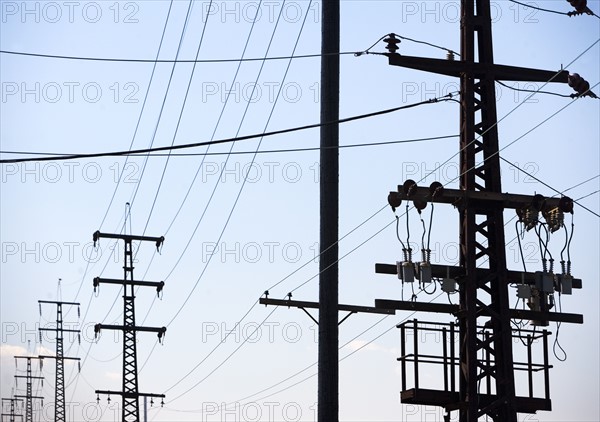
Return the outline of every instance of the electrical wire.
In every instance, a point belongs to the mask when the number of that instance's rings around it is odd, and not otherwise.
[[[389,223],[383,228],[370,237],[365,241],[342,257],[338,259],[338,261],[342,259],[354,251],[384,230],[390,225],[394,222],[393,221]],[[299,286],[297,287],[293,290],[291,291],[294,291],[298,289],[316,277],[317,276],[313,276],[312,278],[306,281]],[[522,139],[523,135],[511,143],[510,145],[514,144],[514,143],[520,139]],[[449,300],[451,304],[452,302],[449,294],[448,297]],[[471,171],[473,170],[471,169],[467,169],[466,172]],[[327,270],[327,268],[323,270],[323,271]],[[556,112],[553,116],[557,114]],[[547,118],[544,122],[548,120]],[[577,57],[581,57],[581,54],[580,56]],[[487,159],[490,157],[486,158]]]
[[[158,117],[154,126],[149,145],[151,149],[156,139],[157,132],[161,122],[166,103],[173,79],[177,63],[173,63],[169,76],[166,89],[161,104]],[[191,14],[193,4],[194,4],[193,0],[189,0],[189,2],[183,27],[181,32],[175,57],[178,58],[182,48],[184,38]],[[133,193],[129,201],[129,203],[133,206],[147,167],[148,157],[145,157],[143,163],[139,179],[138,179]],[[204,29],[208,21],[206,18],[204,25]],[[174,135],[172,143],[176,140]],[[204,31],[203,29],[202,35],[204,35]]]
[[[170,153],[172,154],[156,153],[137,154],[133,153],[127,155],[129,156],[138,156],[161,157],[165,156],[178,157],[211,156],[231,155],[266,154],[304,152],[332,149],[343,149],[364,147],[394,145],[397,144],[421,142],[446,139],[459,137],[461,135],[445,135],[441,136],[418,138],[389,141],[372,142],[353,144],[332,146],[318,147],[292,148],[286,149],[276,149],[256,151],[252,151],[248,150],[244,151],[218,152],[182,153]],[[70,154],[60,153],[39,152],[21,151],[0,151],[0,154],[31,155],[61,156]]]
[[[231,143],[229,151],[220,172],[219,176],[216,180],[208,200],[194,229],[191,233],[185,246],[182,252],[178,254],[178,258],[171,270],[164,279],[167,280],[178,266],[188,249],[200,225],[203,221],[209,207],[220,184],[220,181],[230,157],[236,141]],[[263,62],[258,72],[254,83],[252,92],[248,99],[244,112],[241,118],[236,132],[235,137],[239,135],[254,94],[254,90],[262,73],[264,62]],[[203,158],[188,188],[187,192],[167,230],[168,233],[188,198],[192,188],[204,163],[204,158]],[[265,57],[268,55],[278,26],[281,15],[282,7],[279,14],[273,29],[270,40],[265,53]],[[229,91],[224,105],[221,110],[221,113],[214,128],[211,140],[214,138],[222,116],[228,101],[231,91]],[[254,22],[258,16],[259,6],[257,8],[253,23],[248,34],[245,46],[242,53],[243,58],[251,38]],[[240,61],[235,73],[233,84],[237,78],[241,65]]]
[[[138,117],[132,138],[129,148],[131,150],[135,141],[146,106],[152,84],[155,74],[157,63],[154,63],[146,91]],[[156,56],[157,61],[161,51],[173,4],[173,0],[170,0],[169,7],[163,28]],[[118,189],[121,183],[124,172],[119,172],[118,179],[106,211],[99,227],[102,228],[103,225],[108,215],[108,213],[112,205]],[[128,162],[129,158],[127,155],[122,168],[124,169]]]
[[[482,138],[487,133],[512,114],[536,94],[535,91],[512,109],[500,119],[499,119],[482,132],[481,134],[459,150],[459,151],[451,156],[424,177],[421,179],[423,180],[433,174],[437,169],[443,166],[455,157],[460,154],[471,145]],[[574,102],[570,102],[567,106],[555,113],[535,127],[521,136],[510,144],[500,149],[497,153],[516,142],[560,112]],[[600,38],[599,38],[572,60],[568,63],[566,67],[570,66],[589,51],[597,44],[600,42]],[[540,87],[538,91],[545,87],[549,83],[553,81],[562,71],[559,71]],[[467,169],[467,172],[473,170],[475,167],[471,169]],[[459,178],[458,177],[452,180],[453,181]],[[591,89],[587,91],[588,93]]]
[[[395,35],[400,39],[410,41],[416,43],[430,46],[447,52],[455,55],[460,56],[460,54],[453,50],[442,46],[437,45],[424,41],[414,39],[396,34]]]
[[[565,98],[575,98],[579,95],[577,94],[569,94],[571,95],[557,93],[549,91],[547,91],[524,89],[512,87],[500,81],[496,81],[498,84],[514,91],[523,92],[531,92],[544,94],[553,95]]]
[[[330,56],[356,55],[358,52],[346,52],[319,54],[310,54],[286,56],[278,56],[263,58],[229,59],[202,59],[198,60],[176,59],[133,59],[111,58],[76,56],[43,54],[4,50],[0,50],[0,54],[30,57],[69,60],[111,62],[142,63],[215,63],[242,62],[253,62],[267,60],[267,61],[312,58],[318,58]]]
[[[510,2],[529,8],[545,12],[563,15],[570,17],[580,15],[584,13],[589,15],[598,16],[588,8],[583,12],[572,11],[568,12],[564,12],[548,9],[542,8],[532,3],[527,4],[514,0],[509,0]]]
[[[0,160],[0,164],[17,163],[35,161],[57,161],[117,156],[146,153],[193,148],[204,146],[243,141],[253,139],[266,137],[305,130],[317,128],[328,125],[341,124],[395,112],[433,103],[444,102],[450,100],[453,94],[449,94],[444,96],[407,105],[365,114],[345,118],[330,122],[312,124],[262,133],[222,139],[213,141],[208,141],[170,146],[141,149],[130,151],[118,151],[84,154],[74,154],[61,156],[29,158],[25,159],[4,159]]]
[[[198,285],[208,266],[215,251],[213,250],[204,268],[195,283],[191,291],[187,296],[183,304],[176,313],[167,325],[168,326],[174,321],[188,301],[194,291]],[[181,258],[187,249],[204,215],[218,186],[218,179],[217,181],[205,209],[192,234],[189,241],[180,257],[171,271],[167,276],[167,279],[171,274],[180,261]],[[249,172],[249,170],[245,175],[243,183],[234,202],[224,226],[219,236],[218,244],[228,224],[239,199],[246,182]],[[271,112],[265,126],[266,131],[281,93],[281,88],[289,70],[292,61],[290,60],[285,71],[280,87],[272,107]],[[282,6],[272,33],[265,55],[265,58],[267,56],[274,38],[280,19],[283,8]],[[237,130],[236,138],[240,131],[248,109],[251,103],[248,99],[245,110]],[[184,377],[184,378],[188,376],[216,350],[220,344],[218,344],[208,355],[189,372]],[[293,55],[296,49],[306,21],[307,13],[299,32],[292,54]],[[263,62],[258,73],[254,86],[256,86],[262,72],[264,64]],[[256,304],[255,302],[238,323],[239,324],[250,312]],[[257,147],[256,146],[256,151],[260,149],[261,138]],[[247,43],[249,40],[251,35],[251,31],[248,36]],[[256,157],[256,153],[253,157],[252,162],[253,163]],[[175,385],[176,385],[183,380],[181,378]],[[215,131],[213,133],[213,138],[217,128],[215,127]],[[233,148],[233,143],[230,150]],[[253,94],[249,97],[252,98]],[[310,8],[310,2],[308,7]]]
[[[513,163],[504,158],[505,157],[500,156],[500,159],[513,166],[520,171],[543,185],[548,188],[560,195],[565,196],[564,193],[558,190],[536,177],[532,174],[519,167]],[[600,218],[600,214],[595,212],[583,205],[579,203],[579,199],[574,201],[572,201],[582,208],[594,215]],[[583,184],[595,179],[596,178],[600,177],[600,175],[589,179],[580,183]],[[572,189],[579,186],[579,185],[571,188]],[[561,111],[565,108],[558,110]]]
[[[532,3],[527,4],[514,0],[509,0],[510,2],[529,8],[537,10],[561,15],[570,16],[570,14],[566,12],[564,12],[553,10],[538,7]]]
[[[575,201],[573,202],[577,202],[587,198],[600,192],[600,190],[597,190],[593,192],[584,196],[579,198]],[[577,204],[580,205],[581,207],[581,204]]]

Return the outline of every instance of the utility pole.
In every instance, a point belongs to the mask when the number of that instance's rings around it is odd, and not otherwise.
[[[40,332],[40,342],[41,344],[42,331],[52,331],[56,333],[56,356],[42,355],[39,356],[40,359],[55,359],[56,369],[55,374],[55,422],[66,422],[65,401],[64,363],[64,360],[77,360],[79,365],[80,358],[74,357],[65,357],[63,354],[63,332],[77,333],[79,337],[80,330],[76,329],[63,329],[63,314],[62,309],[63,305],[72,306],[78,306],[78,317],[80,313],[79,307],[80,303],[73,302],[53,301],[38,300],[40,313],[41,317],[41,304],[55,304],[57,307],[56,328],[39,328]]]
[[[124,241],[124,280],[97,278],[93,280],[94,291],[102,284],[115,284],[123,286],[124,300],[123,325],[95,324],[95,330],[96,336],[103,329],[123,331],[123,378],[121,391],[101,390],[95,390],[99,400],[99,394],[107,394],[110,401],[110,395],[120,395],[122,399],[122,422],[139,422],[140,418],[139,407],[139,397],[159,398],[164,399],[165,394],[143,393],[138,392],[138,381],[136,335],[137,331],[146,332],[152,332],[157,333],[160,342],[166,331],[166,327],[152,327],[136,326],[134,301],[135,297],[135,286],[155,287],[159,295],[164,285],[164,281],[158,282],[135,281],[133,275],[133,241],[147,241],[154,242],[158,251],[164,241],[164,237],[155,237],[118,234],[108,234],[97,231],[93,235],[94,247],[100,238],[117,239]]]
[[[318,356],[318,422],[336,422],[339,416],[338,325],[338,255],[339,189],[339,124],[325,124],[339,120],[339,49],[340,27],[340,0],[327,0],[322,3],[321,86],[320,99],[321,103],[320,120],[322,124],[320,131],[320,225],[319,294],[319,333]]]
[[[40,380],[43,387],[43,377],[35,376],[32,375],[31,360],[34,359],[39,359],[41,364],[41,359],[37,357],[25,356],[14,356],[15,359],[26,359],[27,364],[26,375],[15,375],[16,382],[20,378],[26,378],[26,395],[14,395],[15,398],[20,398],[25,399],[26,409],[25,422],[33,422],[33,409],[32,400],[37,399],[41,400],[43,405],[44,397],[40,396],[33,396],[32,390],[32,386],[33,380]]]
[[[2,406],[4,409],[4,403],[9,401],[10,405],[10,413],[2,413],[1,415],[3,418],[8,416],[9,422],[15,422],[15,418],[20,418],[21,420],[23,419],[23,415],[15,413],[15,402],[21,402],[22,404],[23,400],[22,399],[10,398],[2,398]]]
[[[548,71],[493,64],[490,0],[461,0],[461,52],[460,61],[455,61],[451,51],[447,60],[403,56],[397,53],[399,40],[393,33],[387,39],[389,64],[460,78],[460,190],[445,189],[437,181],[428,188],[418,187],[414,181],[408,180],[387,198],[394,209],[404,200],[412,201],[417,209],[423,209],[427,202],[452,204],[459,209],[460,237],[460,264],[459,268],[426,265],[432,270],[426,278],[439,277],[451,281],[442,289],[450,293],[456,280],[458,287],[460,305],[381,300],[375,300],[375,306],[395,309],[451,313],[458,318],[459,356],[455,358],[452,343],[449,357],[447,349],[439,362],[444,368],[444,390],[419,390],[418,366],[419,358],[416,349],[412,356],[405,352],[405,341],[402,337],[403,369],[408,361],[415,363],[415,388],[407,390],[404,370],[401,397],[404,403],[442,406],[448,411],[459,411],[461,422],[474,422],[485,415],[497,422],[516,421],[518,412],[534,413],[538,410],[551,410],[548,379],[547,333],[528,332],[528,338],[542,338],[544,343],[544,363],[538,367],[545,375],[545,396],[542,400],[534,397],[531,378],[529,396],[517,397],[515,391],[513,348],[513,338],[524,336],[521,332],[514,336],[510,318],[531,319],[534,325],[546,325],[550,321],[583,323],[583,316],[550,312],[555,285],[558,292],[582,285],[566,273],[555,276],[551,270],[533,274],[509,272],[506,265],[503,209],[516,209],[522,223],[530,224],[527,230],[536,226],[541,211],[549,226],[562,223],[563,214],[572,212],[572,201],[568,198],[553,199],[534,196],[503,194],[501,187],[495,88],[495,80],[569,83],[581,95],[594,95],[574,87],[574,76],[565,71]],[[410,258],[395,265],[377,264],[376,272],[400,275],[404,282],[413,282],[413,276],[419,277],[420,263],[412,263]],[[530,301],[530,311],[510,309],[508,290],[510,282],[527,285],[518,293]],[[453,371],[456,365],[459,369],[459,392],[455,391],[453,376],[448,385],[448,370]],[[414,329],[415,340],[418,330],[424,330],[415,319],[414,326],[400,325],[401,330]],[[454,336],[454,325],[437,330]],[[532,378],[531,356],[527,366],[528,376]],[[486,383],[486,392],[480,392],[481,383]],[[532,291],[538,296],[534,301]]]

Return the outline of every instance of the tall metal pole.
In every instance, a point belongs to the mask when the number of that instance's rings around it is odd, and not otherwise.
[[[338,422],[339,399],[338,348],[338,261],[339,179],[339,165],[338,161],[339,129],[337,123],[320,126],[320,240],[319,313],[318,422]],[[320,119],[322,123],[337,121],[339,117],[339,68],[340,4],[339,0],[324,0],[322,4],[322,22]]]

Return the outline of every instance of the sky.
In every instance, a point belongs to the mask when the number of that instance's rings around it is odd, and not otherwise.
[[[318,328],[302,310],[259,306],[256,301],[268,289],[271,297],[318,301],[319,175],[318,128],[280,135],[176,151],[171,155],[113,157],[1,164],[0,244],[1,395],[23,394],[24,382],[15,386],[14,375],[24,373],[23,361],[15,365],[13,355],[52,354],[56,344],[50,332],[40,340],[36,329],[54,326],[56,308],[46,304],[39,310],[38,299],[81,302],[80,311],[64,308],[65,328],[81,329],[81,344],[74,335],[65,338],[65,355],[81,358],[81,373],[73,362],[65,365],[68,420],[107,421],[120,420],[119,397],[96,399],[95,389],[120,390],[122,336],[106,329],[95,339],[94,323],[121,324],[123,305],[118,285],[102,285],[94,292],[93,277],[122,278],[123,245],[103,238],[94,249],[91,236],[95,231],[166,236],[160,252],[150,243],[135,246],[135,279],[166,282],[161,298],[152,287],[136,291],[136,325],[168,328],[162,345],[152,333],[137,334],[139,391],[166,394],[165,405],[149,407],[147,420],[162,421],[316,421]],[[82,60],[0,54],[1,101],[0,128],[2,159],[24,157],[14,151],[62,154],[122,151],[222,139],[319,123],[320,62],[318,57],[242,62],[238,59],[316,55],[320,52],[321,3],[304,1],[68,1],[1,1],[0,50],[59,56],[147,60],[142,62]],[[584,325],[562,324],[557,341],[568,357],[554,347],[558,327],[551,325],[550,384],[553,411],[519,416],[520,421],[600,421],[599,271],[600,100],[518,91],[539,90],[568,95],[574,91],[564,83],[506,82],[496,88],[503,192],[552,196],[562,191],[576,200],[571,254],[573,275],[583,281],[583,288],[561,298],[562,311],[584,314]],[[459,109],[457,102],[442,101],[339,125],[341,146],[432,138],[441,139],[340,149],[340,303],[373,306],[375,299],[408,299],[413,291],[393,276],[374,273],[375,263],[393,263],[402,258],[393,213],[387,205],[387,194],[409,178],[426,187],[434,180],[457,189]],[[458,93],[458,79],[388,65],[386,56],[350,54],[358,51],[386,52],[381,37],[391,32],[460,52],[459,1],[341,1],[341,58],[340,117],[351,117]],[[441,409],[400,404],[400,334],[395,325],[411,318],[449,324],[450,316],[401,312],[391,316],[356,314],[340,325],[340,421],[442,421]],[[507,1],[492,1],[495,63],[578,73],[600,94],[600,19],[587,15],[572,17],[537,10]],[[436,205],[431,226],[432,263],[458,265],[458,212],[451,206]],[[34,364],[34,375],[47,379],[43,386],[34,382],[34,392],[47,398],[36,406],[35,421],[53,420],[54,364],[47,360],[42,369]],[[508,269],[523,270],[513,211],[504,211]],[[528,231],[520,241],[527,271],[542,270],[538,236]],[[404,39],[400,54],[444,59],[444,50]],[[408,213],[412,244],[418,249],[423,229],[415,210]],[[563,230],[552,235],[548,246],[557,261],[566,238]],[[566,1],[535,1],[527,4],[563,12],[572,10]],[[439,384],[439,368],[423,367],[422,383]],[[436,297],[419,292],[418,300],[457,303],[457,295]],[[440,349],[439,338],[419,339],[424,351]],[[406,239],[406,216],[400,208],[401,236]],[[589,8],[600,15],[600,1],[588,1]],[[516,289],[509,289],[510,302],[517,306]],[[515,356],[522,356],[523,346],[515,342]],[[523,378],[517,378],[517,391],[524,391]],[[430,207],[422,213],[429,228]]]

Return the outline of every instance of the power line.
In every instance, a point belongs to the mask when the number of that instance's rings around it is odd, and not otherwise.
[[[372,239],[384,230],[390,225],[394,223],[394,221],[392,221],[379,230],[374,234],[354,248],[349,252],[337,260],[338,263],[342,259],[362,246]],[[500,151],[511,145],[515,143],[531,132],[533,130],[543,124],[570,105],[572,103],[571,101],[568,105],[562,108],[557,112],[553,114],[548,118],[543,121],[532,129],[527,132],[523,135],[519,137],[503,148]],[[306,284],[311,280],[315,278],[319,274],[317,274],[304,282],[291,291],[294,291]],[[572,63],[588,51],[592,47],[589,47],[575,59],[570,63]],[[388,206],[386,205],[374,214],[371,218],[376,215]],[[505,118],[517,109],[520,105],[516,107],[503,118]],[[467,169],[465,173],[472,170],[476,167],[472,167],[474,168]],[[275,286],[281,283],[283,280],[275,284]],[[486,157],[485,161],[486,160],[492,157]],[[428,176],[426,176],[420,180],[422,180]],[[528,99],[525,99],[522,104]],[[451,182],[445,183],[447,184]],[[361,225],[365,223],[363,222]],[[240,349],[238,348],[236,351]]]
[[[587,198],[600,192],[600,190],[597,190],[593,192],[577,199],[577,201],[579,201],[583,199]],[[579,204],[580,206],[582,205],[580,204]]]
[[[174,63],[170,72],[166,90],[162,100],[158,117],[154,126],[149,148],[151,148],[154,144],[160,123],[161,123],[163,114],[175,71],[178,63]],[[190,17],[193,4],[193,0],[190,0],[181,34],[179,40],[175,57],[178,58],[181,51],[186,30]],[[131,207],[133,206],[147,167],[147,158],[145,158],[139,178],[137,181],[135,189],[129,201]],[[207,19],[205,22],[204,28],[206,27]],[[172,142],[174,142],[174,138]]]
[[[534,175],[520,168],[516,165],[508,160],[500,156],[500,159],[513,166],[517,169],[546,187],[559,194],[564,196],[564,193],[558,190],[546,183],[541,180]],[[573,202],[577,203],[580,207],[586,210],[592,214],[600,218],[600,215],[574,200]],[[600,176],[600,175],[587,180],[587,181],[581,183],[577,186],[592,180]],[[550,116],[552,117],[558,113],[558,112]],[[559,112],[563,110],[565,108],[561,108]],[[508,146],[512,144],[506,145]]]
[[[202,214],[191,235],[189,240],[175,265],[166,277],[165,280],[171,275],[181,260],[188,248],[208,208],[219,183],[216,183]],[[186,304],[202,278],[214,254],[214,250],[183,304],[167,325],[169,326],[175,319]],[[283,84],[287,76],[292,60],[289,60],[281,82],[280,87],[272,107],[271,111],[263,130],[266,130],[269,124],[276,106],[278,102]],[[218,243],[225,231],[229,223],[231,217],[235,209],[247,179],[249,172],[244,176],[244,181],[240,189],[217,241]],[[282,5],[269,42],[265,54],[266,58],[273,42],[283,9]],[[295,43],[292,53],[292,56],[295,52],[302,34],[308,13],[307,11]],[[247,103],[235,136],[238,136],[245,118],[246,114],[251,103],[249,99]],[[176,385],[189,375],[217,349],[219,344],[212,351],[187,374],[174,385]],[[203,159],[184,199],[184,203],[188,195],[200,169],[205,159]],[[222,109],[213,133],[213,138],[215,134],[226,104],[225,104]],[[263,62],[257,75],[255,86],[259,79],[265,62]],[[251,311],[256,304],[255,302],[238,323],[239,324]],[[250,39],[252,31],[252,29],[247,38],[246,47]],[[260,148],[261,138],[257,147],[256,152]],[[256,159],[256,154],[253,155],[252,163]],[[233,142],[229,152],[233,150]],[[242,63],[238,65],[238,71]],[[245,54],[245,47],[242,56]],[[237,78],[237,71],[234,78]],[[179,214],[179,210],[175,217]],[[173,221],[169,228],[173,225]],[[228,154],[227,159],[230,159]],[[310,9],[310,2],[308,7]],[[148,312],[150,312],[151,306]]]
[[[529,8],[545,12],[551,13],[568,16],[570,17],[586,13],[586,14],[598,17],[595,13],[588,8],[583,12],[573,11],[567,12],[563,12],[539,7],[534,4],[530,3],[531,4],[524,3],[514,0],[508,0],[511,2]]]
[[[357,246],[341,257],[337,260],[339,261],[355,251],[362,246],[375,237],[388,227],[394,223],[393,219],[392,221],[379,230]],[[562,108],[557,112],[553,113],[550,117],[546,119],[536,126],[535,125],[534,129],[538,127],[542,124],[546,122],[568,106],[573,103],[571,101],[568,105]],[[306,284],[310,281],[318,276],[317,274],[299,285],[290,291],[294,292]],[[519,140],[532,131],[533,129],[527,132],[523,135],[519,137],[500,150],[500,151],[505,148],[513,144]],[[237,352],[241,347],[245,343],[242,343],[233,353]],[[476,167],[471,167],[473,168],[467,169],[465,173],[473,170]],[[374,214],[376,215],[382,210],[387,207],[387,205]],[[188,390],[183,394],[185,394],[199,384],[198,382],[195,386]],[[222,366],[225,362],[222,362],[218,367]],[[232,355],[229,355],[226,360],[227,361]],[[356,352],[351,352],[347,357]],[[586,182],[583,182],[575,186],[578,186]],[[490,158],[492,157],[486,157],[486,160]],[[281,283],[283,280],[278,283],[275,286]],[[378,338],[385,333],[382,333]],[[181,397],[181,395],[176,397],[177,398]],[[593,180],[594,178],[587,180]],[[179,382],[175,384],[176,386]],[[447,184],[451,182],[445,183]],[[262,325],[262,323],[258,326]],[[326,269],[322,270],[325,271]],[[568,188],[571,189],[573,188]]]
[[[155,63],[152,70],[146,91],[136,125],[129,148],[131,150],[135,141],[146,106],[148,98],[156,70],[157,64]],[[157,52],[156,59],[160,56],[161,51],[173,4],[173,0],[171,0],[169,6]],[[119,172],[119,176],[108,206],[104,216],[100,225],[101,229],[107,217],[121,182],[124,172]],[[123,169],[127,164],[129,157],[126,157]]]
[[[528,4],[524,3],[514,0],[509,0],[510,2],[529,8],[537,10],[546,12],[551,13],[568,16],[572,16],[567,12],[564,12],[553,10],[543,8],[536,6],[532,3]]]
[[[440,136],[389,141],[385,141],[364,143],[343,145],[327,147],[312,147],[300,148],[278,149],[255,151],[242,151],[220,152],[184,153],[174,153],[168,154],[164,153],[142,154],[129,154],[129,156],[138,156],[161,157],[169,155],[172,157],[213,156],[232,155],[267,154],[301,152],[317,151],[321,149],[332,149],[330,148],[344,149],[361,147],[382,146],[406,143],[411,143],[446,139],[459,137],[459,135],[445,135]],[[0,154],[8,154],[58,156],[71,155],[64,153],[35,152],[21,151],[0,151]]]
[[[240,198],[250,172],[250,167],[245,175],[241,186],[235,199],[232,207],[226,219],[224,226],[219,235],[216,243],[218,243],[223,235],[229,223]],[[292,62],[291,58],[287,64],[282,80],[266,123],[265,123],[263,131],[266,131],[273,115],[276,106],[280,97],[281,92],[284,85],[283,82],[286,78]],[[206,264],[199,277],[196,281],[192,289],[183,304],[166,326],[171,324],[180,313],[183,308],[187,303],[192,294],[209,265],[217,249],[213,249],[212,253],[209,256]],[[295,52],[297,47],[308,15],[308,10],[303,21],[292,52]],[[260,137],[256,150],[258,151],[264,137]],[[251,163],[253,163],[256,157],[254,154]],[[308,7],[312,4],[312,0],[310,0]]]
[[[286,56],[276,56],[264,58],[228,59],[175,59],[133,59],[92,57],[78,56],[55,55],[4,50],[0,50],[0,54],[4,54],[29,57],[56,59],[86,61],[111,62],[142,63],[215,63],[242,62],[250,62],[268,60],[266,61],[279,60],[313,58],[318,58],[333,55],[355,55],[359,53],[355,52],[346,52],[322,54],[310,54]]]
[[[119,151],[84,154],[75,154],[59,156],[30,158],[8,159],[0,160],[0,164],[16,163],[38,161],[60,161],[77,159],[81,159],[138,154],[194,148],[202,146],[213,145],[266,137],[310,129],[318,128],[325,125],[340,124],[368,118],[391,113],[424,105],[447,101],[451,99],[453,95],[452,93],[447,95],[407,105],[365,114],[350,117],[331,122],[322,123],[318,123],[256,134],[247,135],[238,137],[171,146],[141,149],[128,151]]]
[[[192,69],[188,82],[184,98],[182,103],[177,122],[171,143],[172,147],[175,142],[188,98],[190,89],[193,79],[197,64],[198,63],[194,63]],[[164,165],[163,169],[149,213],[143,232],[144,235],[148,226],[158,198],[170,160],[170,155],[168,155]],[[205,33],[209,18],[209,13],[212,2],[212,0],[211,1],[208,6],[206,19],[204,19],[204,23],[195,58],[198,59],[204,38]],[[191,0],[188,11],[188,16],[192,8],[193,1]],[[141,185],[142,179],[138,180],[138,187]],[[153,141],[156,134],[156,131],[153,135]],[[161,117],[163,110],[161,106]],[[147,156],[145,160],[147,161]],[[175,69],[176,64],[174,66]]]
[[[500,81],[495,81],[499,84],[509,89],[516,91],[522,92],[539,93],[544,94],[553,95],[566,98],[574,98],[579,95],[577,94],[569,94],[571,95],[557,93],[548,91],[534,90],[524,89],[512,87]]]

